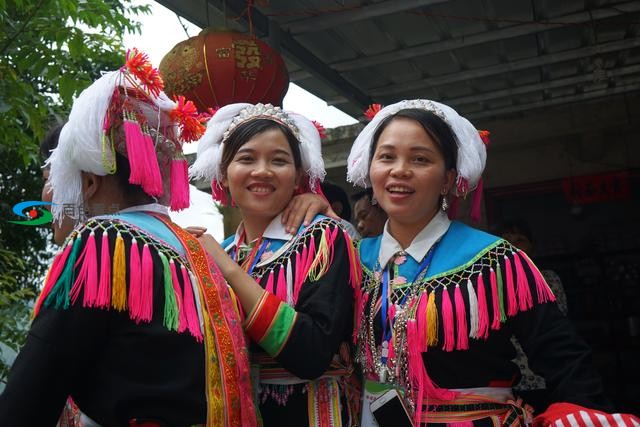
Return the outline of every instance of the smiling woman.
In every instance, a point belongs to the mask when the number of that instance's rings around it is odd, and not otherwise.
[[[381,109],[355,140],[348,162],[348,179],[357,184],[373,187],[373,193],[389,219],[382,235],[361,240],[358,251],[365,273],[361,290],[356,296],[356,354],[366,378],[362,426],[372,426],[380,401],[369,405],[391,388],[399,389],[401,397],[411,409],[414,425],[453,423],[466,426],[495,424],[510,425],[530,423],[531,409],[515,398],[512,387],[517,381],[520,369],[511,361],[516,354],[509,338],[514,335],[522,342],[536,369],[545,376],[550,396],[561,405],[538,418],[544,425],[576,409],[567,402],[598,408],[607,407],[599,380],[590,366],[588,349],[558,309],[553,295],[541,274],[525,253],[499,238],[447,218],[448,196],[465,196],[480,189],[480,177],[485,164],[486,152],[481,136],[474,126],[450,107],[433,101],[419,99],[399,102]],[[401,409],[394,414],[397,420],[404,413]]]
[[[359,395],[349,351],[353,305],[353,287],[359,283],[359,268],[356,255],[346,230],[334,219],[318,216],[309,224],[292,233],[287,232],[281,222],[281,214],[295,193],[316,192],[324,173],[319,134],[311,121],[299,115],[268,105],[233,104],[220,109],[208,123],[207,130],[200,142],[197,159],[192,168],[194,174],[212,181],[213,193],[221,200],[231,199],[242,213],[243,221],[235,234],[219,245],[210,236],[204,235],[200,239],[219,265],[245,313],[244,328],[251,341],[250,352],[259,369],[257,388],[260,393],[260,410],[265,426],[296,425],[352,426],[357,424]]]
[[[228,139],[221,160],[221,169],[223,173],[222,185],[233,197],[235,203],[241,208],[245,223],[248,216],[255,217],[255,220],[250,220],[248,224],[266,222],[265,226],[286,207],[298,187],[302,177],[301,166],[302,161],[298,142],[289,128],[272,120],[257,119],[240,125]]]
[[[47,274],[43,289],[34,308],[34,319],[25,344],[13,365],[5,391],[0,396],[0,425],[23,426],[54,425],[69,397],[81,412],[100,425],[173,425],[252,426],[256,424],[244,337],[226,284],[198,241],[170,221],[167,208],[182,209],[190,205],[186,162],[182,150],[183,143],[193,139],[194,117],[183,99],[173,103],[162,91],[162,85],[143,53],[130,51],[122,68],[106,73],[79,95],[59,136],[59,142],[48,159],[47,182],[42,199],[51,199],[57,241],[64,241]],[[64,222],[64,205],[85,206],[88,219],[78,218],[74,229]],[[104,206],[119,206],[118,213],[104,215]]]

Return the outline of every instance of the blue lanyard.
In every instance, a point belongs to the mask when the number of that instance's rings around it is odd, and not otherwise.
[[[392,334],[392,329],[387,323],[387,318],[389,299],[388,295],[389,285],[389,263],[387,266],[382,272],[381,317],[383,342],[389,342]],[[438,242],[436,242],[430,249],[424,259],[420,264],[416,273],[411,283],[413,283],[424,278],[428,270]],[[408,293],[406,293],[402,300],[399,302],[399,306],[403,306],[407,299]],[[386,365],[387,357],[383,356],[381,359],[382,363]]]
[[[269,243],[269,241],[265,239],[262,243],[256,255],[252,261],[252,263],[249,269],[247,270],[247,274],[251,274],[259,260],[260,260],[262,255]]]
[[[268,239],[264,239],[255,256],[252,261],[250,266],[246,273],[250,275],[259,261],[262,255],[266,249],[269,243]],[[235,247],[232,254],[232,259],[238,263],[237,255],[238,257],[239,247]]]

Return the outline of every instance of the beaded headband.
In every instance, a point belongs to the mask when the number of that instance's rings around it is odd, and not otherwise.
[[[299,140],[299,132],[298,128],[294,122],[285,111],[280,108],[271,104],[267,104],[257,103],[259,104],[249,106],[240,111],[238,115],[234,117],[228,128],[223,135],[222,141],[225,142],[238,126],[249,121],[263,118],[277,122],[289,128]]]

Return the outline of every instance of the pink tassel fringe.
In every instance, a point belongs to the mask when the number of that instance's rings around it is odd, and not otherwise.
[[[70,293],[71,300],[74,304],[79,296],[81,290],[83,289],[83,307],[91,307],[95,306],[98,292],[98,279],[97,275],[98,271],[97,251],[94,232],[92,231],[89,236],[82,252],[80,256],[76,262],[75,267],[81,266],[76,279]]]
[[[176,266],[174,261],[170,259],[170,268],[174,292],[176,299],[178,307],[179,314],[178,323],[178,332],[180,333],[184,332],[187,328],[187,321],[184,304],[182,293],[179,282],[178,277]]]
[[[148,163],[146,157],[145,142],[140,125],[136,122],[125,118],[123,123],[124,129],[127,153],[127,157],[129,161],[131,173],[130,171],[129,182],[132,184],[141,185],[145,180],[145,175],[150,174]]]
[[[70,240],[67,244],[64,249],[54,260],[51,267],[42,292],[36,303],[34,310],[34,315],[38,314],[44,301],[55,285],[65,265],[73,244],[73,240]]]
[[[143,135],[144,150],[145,150],[148,167],[148,173],[143,177],[142,186],[143,190],[148,194],[155,197],[160,197],[164,195],[163,180],[161,175],[153,140],[149,134],[145,132]]]
[[[505,266],[506,282],[507,304],[507,315],[511,317],[518,313],[518,307],[514,281],[512,268],[510,259],[506,255],[504,256]]]
[[[279,268],[276,284],[276,290],[275,295],[282,301],[286,303],[287,301],[287,284],[284,272],[284,265]]]
[[[274,274],[273,270],[270,270],[265,288],[265,290],[272,294],[274,294]]]
[[[442,401],[449,401],[455,399],[458,393],[445,389],[440,388],[434,384],[427,373],[420,349],[418,343],[420,339],[416,321],[412,319],[407,321],[407,329],[408,365],[409,379],[413,388],[416,392],[414,421],[416,426],[421,425],[423,409],[423,402],[425,399],[436,399]]]
[[[455,329],[453,311],[448,289],[445,287],[442,292],[442,321],[444,332],[444,340],[443,351],[453,351],[455,348],[455,336],[454,327]]]
[[[184,292],[184,300],[183,298],[185,315],[187,323],[187,327],[190,333],[198,342],[202,342],[203,338],[202,331],[201,333],[199,319],[195,303],[195,298],[193,290],[193,284],[192,284],[188,273],[184,265],[181,265],[181,271],[183,280]]]
[[[139,323],[140,315],[142,311],[141,303],[142,293],[142,277],[140,254],[136,239],[134,238],[130,247],[129,270],[129,287],[128,304],[130,312],[130,318]]]
[[[140,290],[141,302],[141,308],[139,314],[139,320],[145,322],[150,322],[153,314],[153,291],[154,287],[153,278],[153,262],[148,244],[144,244],[142,253],[141,272],[141,286]]]
[[[102,308],[109,308],[111,303],[111,265],[109,243],[107,231],[103,231],[101,242],[101,256],[100,271],[98,291],[96,306]]]
[[[519,309],[521,312],[530,309],[533,305],[532,298],[527,277],[525,272],[521,261],[517,254],[518,253],[513,253],[513,261],[515,265],[516,271],[516,276],[517,292]]]
[[[539,303],[552,302],[556,300],[556,298],[538,269],[530,259],[524,252],[518,252],[518,254],[524,259],[533,275],[535,280],[538,301]]]
[[[427,336],[427,312],[428,292],[422,292],[419,298],[415,316],[418,335],[417,343],[418,347],[422,352],[426,352],[428,348],[426,336]]]
[[[467,350],[469,347],[467,323],[465,304],[459,285],[456,285],[454,292],[454,300],[456,315],[457,336],[456,345],[456,350]]]
[[[219,202],[223,206],[229,206],[230,201],[227,192],[217,180],[212,180],[211,185],[212,192],[212,196],[214,200]]]
[[[476,291],[478,302],[478,329],[477,336],[478,338],[487,339],[489,330],[489,317],[486,296],[486,292],[482,276],[480,273],[477,280],[477,286]]]
[[[174,159],[171,161],[170,180],[171,201],[170,199],[171,210],[176,211],[188,208],[190,204],[190,199],[188,171],[188,165],[186,159]]]

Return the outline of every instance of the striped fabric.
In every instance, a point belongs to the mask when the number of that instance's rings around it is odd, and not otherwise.
[[[277,296],[265,291],[250,313],[245,322],[245,332],[268,353],[271,357],[277,357],[280,353],[287,342],[296,319],[297,315],[296,311],[290,306],[281,301]]]
[[[552,405],[542,414],[534,419],[534,427],[640,427],[640,418],[630,414],[624,414],[618,413],[610,414],[567,403],[557,403]]]

